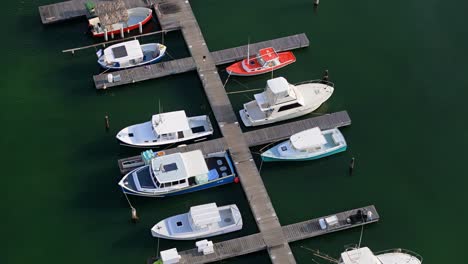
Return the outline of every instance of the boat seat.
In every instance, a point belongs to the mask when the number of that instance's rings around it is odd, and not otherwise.
[[[221,172],[222,171],[226,171],[227,169],[227,167],[225,166],[223,166],[219,168]]]
[[[332,134],[332,138],[335,144],[339,144],[340,143],[340,139],[339,139],[337,134]]]
[[[218,163],[216,164],[220,166],[224,163],[222,162],[224,161],[220,160],[215,161]]]

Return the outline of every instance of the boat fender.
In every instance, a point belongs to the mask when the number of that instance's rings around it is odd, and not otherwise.
[[[234,179],[234,183],[238,184],[240,181],[238,177],[235,177]]]

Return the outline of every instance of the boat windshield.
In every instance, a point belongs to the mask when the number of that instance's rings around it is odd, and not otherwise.
[[[262,66],[266,63],[265,62],[261,56],[258,56],[257,59],[258,63]]]
[[[154,181],[155,185],[157,186],[155,187],[161,188],[161,184],[157,179],[157,178],[152,171],[150,167],[150,172]]]

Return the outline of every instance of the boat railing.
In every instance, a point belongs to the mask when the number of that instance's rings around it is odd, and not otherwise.
[[[294,84],[295,86],[304,84],[313,83],[319,83],[324,84],[329,86],[334,87],[334,83],[332,83],[332,82],[320,79],[315,79],[317,80],[310,80],[297,83]]]
[[[394,249],[390,249],[379,251],[380,252],[375,252],[375,255],[377,255],[389,253],[403,253],[408,255],[412,257],[408,260],[411,260],[411,258],[415,258],[418,259],[422,264],[423,260],[423,257],[419,254],[413,251],[405,249],[399,248],[392,248]]]

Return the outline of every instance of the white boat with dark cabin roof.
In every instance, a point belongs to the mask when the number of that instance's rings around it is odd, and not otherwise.
[[[336,128],[322,131],[318,126],[313,128],[302,131],[291,136],[289,140],[285,141],[274,146],[261,154],[262,161],[300,161],[317,159],[335,154],[346,150],[347,144],[344,137],[340,131]]]
[[[187,117],[185,111],[175,111],[153,115],[152,120],[147,122],[130,126],[123,129],[117,134],[116,138],[124,145],[136,147],[152,147],[183,142],[191,140],[201,140],[213,134],[213,128],[209,117],[206,115],[191,117]]]
[[[380,252],[373,253],[368,247],[363,247],[361,248],[353,248],[349,249],[342,253],[338,264],[422,264],[423,259],[420,255],[414,252],[408,250],[402,249],[393,249]]]
[[[307,114],[317,109],[326,101],[330,98],[334,90],[333,83],[317,80],[308,81],[293,85],[288,83],[286,79],[282,77],[278,77],[273,79],[268,80],[265,91],[254,95],[255,100],[244,104],[244,108],[240,112],[241,118],[245,126],[258,126],[286,120]]]
[[[234,204],[218,207],[215,203],[210,203],[191,207],[188,213],[181,214],[164,219],[155,225],[151,230],[152,236],[168,239],[179,240],[192,240],[220,235],[236,231],[242,229],[243,223],[241,214],[237,206]]]
[[[161,60],[164,56],[166,51],[166,46],[158,43],[152,43],[140,45],[139,40],[132,40],[126,42],[115,44],[106,48],[103,52],[100,49],[97,53],[98,57],[98,64],[105,69],[113,69],[118,70],[154,63]]]
[[[140,196],[151,197],[161,197],[177,195],[201,190],[230,183],[235,182],[236,175],[228,152],[211,153],[204,156],[200,150],[197,150],[189,152],[159,155],[151,159],[148,164],[135,169],[124,176],[119,183],[124,193]]]

